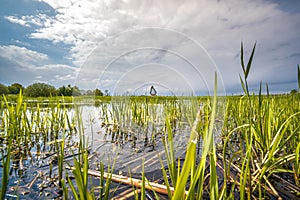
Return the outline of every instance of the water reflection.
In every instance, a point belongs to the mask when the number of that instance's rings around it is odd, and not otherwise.
[[[166,147],[172,142],[175,150],[176,158],[184,157],[185,151],[188,141],[195,111],[193,108],[199,108],[200,102],[177,101],[177,100],[160,103],[145,101],[116,101],[112,103],[106,102],[98,102],[96,106],[92,105],[51,105],[47,107],[27,107],[20,119],[19,133],[14,134],[11,157],[10,186],[26,186],[30,185],[37,190],[42,191],[48,186],[52,186],[57,184],[57,172],[58,154],[61,142],[64,141],[64,158],[67,164],[68,159],[72,160],[74,154],[76,155],[80,139],[80,133],[84,134],[84,143],[88,148],[93,157],[90,164],[92,166],[96,163],[103,162],[106,166],[115,161],[115,169],[121,171],[128,171],[129,168],[134,172],[139,172],[142,159],[145,159],[145,172],[160,169],[161,165],[158,156],[165,162],[165,155]],[[3,127],[8,126],[7,121],[8,116],[4,108],[1,124],[1,133],[6,131]],[[5,142],[0,144],[1,151],[5,151]],[[83,124],[78,125],[78,121]],[[7,139],[0,137],[4,141]]]

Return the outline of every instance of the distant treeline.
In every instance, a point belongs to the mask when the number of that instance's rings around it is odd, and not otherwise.
[[[13,94],[19,94],[21,90],[23,94],[23,95],[31,97],[39,97],[60,96],[77,96],[86,95],[105,96],[109,96],[109,91],[105,89],[104,94],[100,89],[90,90],[81,90],[76,86],[67,85],[67,86],[64,85],[58,88],[55,88],[54,86],[44,83],[36,83],[32,84],[27,87],[25,87],[22,85],[18,83],[14,83],[9,86],[0,83],[0,95]]]

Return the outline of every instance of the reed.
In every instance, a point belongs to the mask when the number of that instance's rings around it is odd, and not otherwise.
[[[12,124],[11,125],[9,115],[8,117],[6,112],[3,120],[3,118],[2,117],[1,125],[4,124],[10,124],[11,127],[4,127],[4,131],[2,126],[1,128],[1,132],[6,132],[6,139],[7,139],[5,152],[4,154],[2,150],[1,152],[2,168],[3,166],[2,173],[2,180],[0,192],[0,198],[1,200],[5,199],[5,196],[7,189],[9,179],[10,163],[11,159],[12,143],[11,131],[13,127],[17,125],[16,124]],[[5,97],[6,96],[3,96],[6,104],[8,105],[8,103]],[[1,106],[1,110],[3,113],[3,103]],[[11,107],[10,111],[13,112],[15,111]],[[18,101],[19,102],[22,100]],[[6,120],[8,121],[3,121]]]
[[[225,123],[223,130],[226,136],[226,140],[223,152],[223,158],[227,155],[233,155],[229,163],[235,160],[240,172],[239,183],[235,182],[235,187],[238,186],[241,199],[257,197],[264,198],[267,191],[278,197],[280,196],[271,183],[270,180],[274,174],[292,174],[296,177],[296,170],[292,171],[291,165],[298,166],[296,157],[299,140],[299,121],[297,116],[299,115],[299,103],[296,103],[295,97],[289,96],[271,96],[268,91],[266,96],[262,95],[262,83],[258,95],[250,95],[247,86],[247,79],[251,66],[251,62],[255,49],[255,44],[246,69],[244,66],[242,56],[241,57],[243,70],[245,79],[240,81],[245,92],[245,97],[241,97],[239,101],[237,98],[228,98],[227,105],[227,111]],[[238,142],[239,148],[234,147],[234,143],[230,144],[230,140]],[[225,177],[228,178],[230,163]],[[241,47],[241,55],[243,55],[243,47]],[[232,153],[231,149],[235,149],[236,153]],[[293,181],[297,182],[297,177]]]

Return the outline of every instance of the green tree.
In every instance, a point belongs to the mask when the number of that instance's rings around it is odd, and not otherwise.
[[[33,84],[28,86],[25,90],[25,94],[26,96],[35,97],[45,97],[54,96],[58,93],[56,93],[56,88],[53,86],[43,83],[35,83]]]
[[[110,96],[109,90],[107,88],[105,91],[105,96]]]
[[[21,84],[17,83],[13,83],[12,85],[8,86],[9,94],[19,94],[20,92],[21,89],[23,92],[24,88]]]
[[[65,94],[64,96],[72,96],[73,90],[70,84],[66,87]]]
[[[7,94],[9,93],[8,87],[0,83],[0,95]]]
[[[94,91],[94,95],[97,96],[103,96],[103,92],[99,89],[95,89]]]
[[[296,89],[292,89],[294,90],[291,90],[290,94],[297,94],[297,90]]]
[[[58,95],[61,96],[80,96],[81,94],[81,93],[78,87],[77,86],[73,86],[73,87],[69,84],[67,87],[65,86],[60,87],[57,91]]]
[[[66,88],[64,85],[57,90],[57,94],[60,96],[66,96]]]

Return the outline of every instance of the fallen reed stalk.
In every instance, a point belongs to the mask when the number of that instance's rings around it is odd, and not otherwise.
[[[142,180],[135,178],[131,178],[126,176],[103,172],[103,178],[108,179],[106,178],[111,178],[111,181],[129,185],[134,185],[135,187],[142,188],[143,182]],[[167,186],[160,184],[152,182],[148,182],[146,181],[144,182],[146,190],[152,190],[161,194],[165,194],[168,195],[168,193]],[[88,170],[88,174],[92,176],[100,178],[101,176],[102,178],[101,172],[93,170]],[[71,170],[75,170],[75,167],[72,167],[66,166],[66,169]],[[173,194],[174,192],[174,187],[170,187],[170,190]],[[189,191],[185,191],[185,195],[187,195]]]

